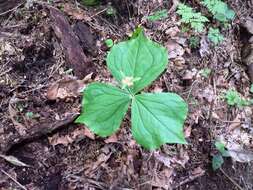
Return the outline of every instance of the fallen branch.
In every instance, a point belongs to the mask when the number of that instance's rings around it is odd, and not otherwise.
[[[49,134],[53,132],[66,126],[74,121],[78,115],[78,113],[74,113],[61,120],[53,122],[54,123],[44,122],[46,123],[37,124],[31,128],[32,129],[28,133],[23,136],[17,136],[13,137],[6,142],[2,147],[2,152],[5,154],[15,147],[23,143],[26,143],[31,142],[41,137]]]

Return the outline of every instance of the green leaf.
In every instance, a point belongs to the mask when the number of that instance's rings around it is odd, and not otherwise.
[[[132,83],[127,84],[132,93],[134,94],[138,92],[148,85],[153,81],[163,72],[166,67],[168,63],[168,56],[167,51],[165,48],[154,42],[153,42],[145,37],[143,31],[139,32],[137,37],[133,38],[128,41],[119,43],[113,46],[110,52],[107,57],[107,63],[108,67],[112,74],[121,84],[123,87],[122,81],[127,78],[137,79]]]
[[[200,70],[200,75],[206,78],[208,78],[212,71],[212,70],[208,68],[203,68],[205,69]]]
[[[218,28],[211,28],[211,26],[208,32],[208,39],[214,43],[216,45],[222,42],[224,39],[223,35],[221,34]]]
[[[253,92],[253,84],[251,84],[250,91],[252,94]]]
[[[220,153],[226,152],[225,151],[225,146],[222,142],[216,141],[215,144],[216,149],[220,151]]]
[[[143,93],[135,96],[132,100],[132,131],[133,135],[137,142],[145,148],[150,149],[155,149],[166,143],[176,143],[185,144],[187,143],[184,137],[183,129],[183,125],[185,120],[188,109],[187,105],[181,97],[176,94],[172,93],[159,93],[155,94],[147,93]]]
[[[221,168],[221,167],[224,162],[223,158],[219,153],[218,155],[214,155],[212,159],[212,167],[214,171],[220,168]]]
[[[177,8],[177,12],[175,12],[181,16],[181,22],[188,24],[190,24],[191,28],[198,32],[202,32],[203,31],[205,22],[208,22],[209,20],[199,12],[195,12],[192,8],[184,4],[180,3],[179,4]]]
[[[109,39],[105,40],[105,43],[107,47],[111,48],[114,44],[113,40],[112,39]]]
[[[112,134],[119,128],[125,114],[127,112],[130,101],[130,95],[126,92],[120,89],[110,85],[99,83],[92,83],[85,89],[83,98],[82,103],[82,111],[81,115],[77,118],[75,122],[85,124],[92,131],[96,134],[102,137],[110,136]]]
[[[230,89],[226,92],[225,97],[228,105],[234,106],[238,104],[239,103],[241,98],[239,94],[236,90]]]
[[[248,106],[252,104],[251,101],[249,101],[241,97],[241,96],[236,90],[230,89],[227,92],[226,90],[225,96],[224,96],[226,100],[228,105],[233,106],[241,107]]]
[[[227,4],[220,0],[203,0],[201,3],[208,8],[208,10],[214,15],[214,19],[215,18],[221,22],[226,22],[233,19],[235,16],[235,12],[229,8]]]

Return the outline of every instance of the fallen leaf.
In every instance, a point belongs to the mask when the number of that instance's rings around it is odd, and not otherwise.
[[[184,80],[191,81],[193,78],[195,74],[194,72],[187,70],[186,71],[182,79]]]
[[[24,163],[17,159],[16,157],[12,156],[7,156],[0,154],[0,157],[4,159],[8,162],[16,166],[27,167],[31,167],[31,166]]]
[[[89,129],[81,125],[80,126],[70,133],[64,136],[59,136],[59,134],[55,134],[54,136],[47,138],[49,139],[49,143],[53,146],[55,146],[61,144],[65,146],[67,146],[67,145],[84,138],[87,137],[93,140],[95,139],[95,137],[93,133],[91,133]]]
[[[171,166],[172,163],[171,160],[172,159],[164,155],[157,152],[155,152],[154,155],[155,158],[169,168],[172,168],[172,164]]]
[[[229,127],[229,131],[232,131],[241,125],[241,120],[240,119],[241,117],[239,113],[234,120],[232,122]]]
[[[228,149],[228,152],[231,157],[236,161],[240,162],[245,163],[252,161],[253,161],[253,152],[249,151],[248,151],[241,149],[236,150]]]
[[[180,31],[180,30],[177,26],[173,26],[175,27],[172,27],[166,30],[165,33],[166,34],[170,36],[172,38],[176,36],[177,36],[177,35]]]
[[[59,136],[59,134],[54,135],[53,137],[49,137],[48,136],[49,142],[52,146],[55,146],[61,144],[65,146],[67,146],[67,145],[72,143],[74,140],[75,139],[72,139],[69,135],[63,136]]]
[[[103,141],[108,144],[109,143],[113,143],[118,142],[118,139],[116,134],[111,135],[109,138],[108,138]]]
[[[154,187],[158,187],[160,189],[170,189],[172,183],[174,171],[174,169],[170,168],[164,168],[163,170],[158,172],[158,170],[156,174],[152,174],[154,179],[152,179],[151,184]]]
[[[196,168],[192,171],[191,172],[192,175],[195,176],[203,175],[205,173],[205,169],[204,171],[200,166]]]
[[[74,19],[79,20],[91,21],[91,17],[89,17],[87,13],[83,12],[85,11],[81,9],[79,9],[75,7],[72,4],[66,3],[64,5],[63,11],[64,9],[64,12],[73,17]]]
[[[189,157],[188,153],[182,149],[180,152],[180,156],[178,157],[174,157],[173,160],[174,162],[180,164],[184,169],[187,162],[188,162],[190,158]]]
[[[65,78],[55,83],[49,87],[47,91],[47,95],[46,95],[49,100],[55,100],[59,98],[60,99],[65,99],[71,97],[78,97],[81,93],[85,87],[85,81],[87,80],[78,80],[74,78],[68,77]]]
[[[112,154],[112,153],[106,145],[105,147],[103,147],[101,151],[102,153],[98,156],[96,161],[92,163],[92,164],[85,172],[86,175],[91,175],[91,173],[95,172],[97,169],[98,168],[103,164],[107,162],[110,158]]]
[[[209,45],[205,36],[203,36],[200,41],[200,47],[199,52],[201,56],[202,57],[203,57],[207,54],[208,54],[210,50],[209,49]]]
[[[199,96],[205,99],[210,103],[215,99],[215,96],[212,86],[208,85],[202,92],[203,93],[199,94]]]
[[[220,118],[216,112],[212,112],[212,118],[220,120]]]
[[[84,127],[84,135],[89,138],[93,140],[95,140],[95,136],[94,133],[93,133],[86,127]]]
[[[186,60],[182,57],[176,57],[173,61],[174,64],[173,65],[179,70],[180,70],[184,69],[185,61]]]
[[[163,92],[163,90],[160,86],[156,85],[153,90],[154,93],[159,93]]]
[[[181,57],[183,56],[185,51],[183,47],[177,43],[173,41],[169,41],[164,45],[166,46],[168,50],[170,60],[171,59],[173,59],[177,57]]]
[[[186,138],[188,138],[192,135],[191,134],[192,129],[190,125],[186,127],[185,128],[184,133]]]

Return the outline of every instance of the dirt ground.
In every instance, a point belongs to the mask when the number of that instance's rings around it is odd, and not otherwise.
[[[221,170],[212,171],[211,157],[218,152],[214,147],[214,142],[218,139],[222,139],[231,145],[243,147],[244,155],[252,155],[253,147],[253,114],[252,106],[240,108],[228,106],[222,95],[227,89],[235,89],[246,99],[252,99],[253,95],[248,91],[253,82],[253,40],[251,30],[245,24],[253,15],[253,2],[249,0],[230,0],[226,1],[236,13],[236,18],[228,27],[220,29],[226,40],[215,47],[206,40],[206,32],[197,35],[201,40],[197,48],[189,48],[189,38],[195,33],[191,31],[184,32],[176,12],[177,0],[164,1],[160,0],[104,0],[99,5],[90,7],[80,4],[76,1],[55,0],[50,3],[41,1],[19,1],[15,0],[5,1],[0,0],[0,144],[0,189],[55,190],[103,189],[107,190],[154,189],[183,190],[253,190],[253,164],[244,160],[239,162],[234,158],[226,158]],[[165,46],[169,51],[170,63],[167,69],[154,84],[144,90],[150,92],[175,92],[182,96],[189,105],[189,113],[184,127],[188,145],[166,144],[156,151],[148,151],[140,147],[132,138],[130,126],[130,114],[128,113],[119,131],[110,138],[101,138],[91,133],[86,127],[73,122],[80,112],[81,95],[78,91],[92,81],[115,83],[105,64],[105,58],[109,49],[104,43],[109,37],[116,42],[126,40],[137,25],[144,27],[147,36]],[[168,17],[154,22],[148,21],[146,17],[158,10],[168,9]],[[201,6],[199,0],[190,0],[185,2],[210,17],[208,11]],[[199,72],[205,68],[211,68],[210,77],[203,77]],[[208,25],[220,27],[216,20],[211,20]],[[114,15],[107,14],[108,7],[115,11]],[[252,54],[251,58],[245,56],[245,50],[247,55]]]

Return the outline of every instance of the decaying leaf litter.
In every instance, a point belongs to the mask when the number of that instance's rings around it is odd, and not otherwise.
[[[249,89],[252,82],[252,31],[253,3],[249,1],[226,1],[237,15],[234,21],[226,28],[220,27],[225,40],[215,47],[209,40],[205,32],[197,35],[199,43],[197,48],[189,47],[189,40],[195,33],[191,31],[185,32],[176,11],[178,1],[116,1],[105,1],[93,8],[72,2],[57,1],[50,4],[46,2],[19,2],[12,0],[8,5],[1,3],[0,57],[1,63],[0,85],[1,107],[0,141],[1,153],[1,174],[0,187],[4,189],[12,188],[23,189],[173,189],[251,189],[253,185],[251,160],[252,156],[252,107],[230,107],[223,96],[229,88],[237,90],[243,99],[253,99]],[[130,129],[130,115],[126,116],[119,131],[113,137],[101,138],[93,134],[84,126],[72,124],[80,110],[81,90],[94,81],[116,84],[105,65],[105,57],[109,49],[105,44],[105,39],[111,39],[116,43],[126,39],[140,23],[144,29],[147,36],[165,46],[169,50],[170,63],[167,69],[156,82],[144,91],[149,92],[175,92],[182,96],[188,103],[190,110],[184,127],[188,145],[165,145],[156,151],[148,151],[142,148],[133,140]],[[226,158],[222,170],[212,171],[211,166],[212,155],[218,154],[214,144],[217,139],[225,143],[226,147],[232,154],[232,158]],[[197,1],[191,1],[186,3],[208,16],[207,10]],[[159,10],[163,10],[160,14],[165,15],[159,20],[151,20],[147,18]],[[116,13],[112,15],[107,13],[108,7],[115,9]],[[215,27],[219,24],[213,19],[208,25]],[[167,10],[168,15],[163,13]]]

